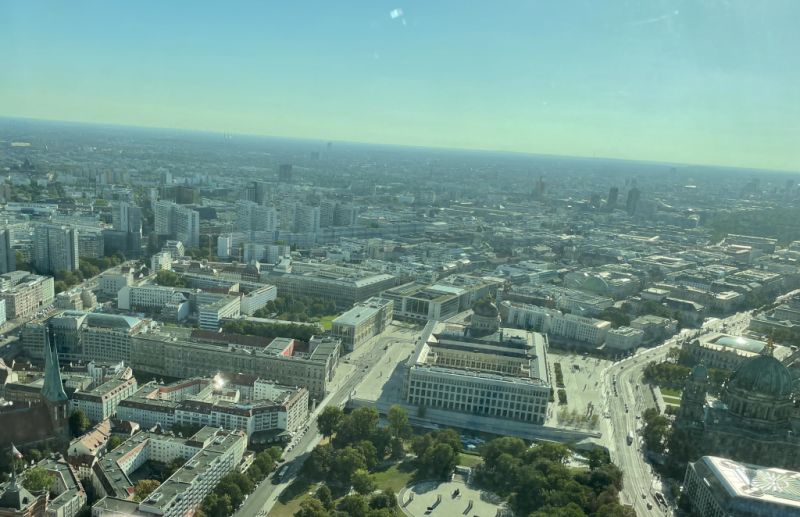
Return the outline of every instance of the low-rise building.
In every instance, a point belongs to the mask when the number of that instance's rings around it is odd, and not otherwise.
[[[226,318],[237,318],[240,314],[240,297],[226,296],[209,303],[201,304],[198,309],[198,321],[200,329],[209,330],[218,330],[220,326],[220,321]]]
[[[630,327],[644,331],[644,342],[650,343],[662,340],[675,334],[677,330],[677,321],[672,319],[653,315],[643,315],[631,320]]]
[[[125,270],[118,272],[107,272],[102,275],[100,279],[100,288],[102,293],[107,296],[116,298],[121,288],[133,285],[133,275],[130,268],[122,268]]]
[[[352,351],[359,347],[373,337],[383,332],[392,323],[394,302],[388,299],[373,297],[357,305],[332,321],[331,335],[341,340],[345,351]]]
[[[684,483],[684,496],[689,500],[694,514],[709,517],[745,516],[752,517],[800,517],[800,501],[797,496],[800,491],[800,473],[777,468],[772,468],[749,464],[713,456],[703,456],[698,460],[687,465]]]
[[[270,285],[266,285],[252,290],[241,297],[241,314],[252,316],[256,311],[266,306],[268,302],[273,301],[277,298],[277,287]]]
[[[99,385],[88,391],[78,391],[73,394],[71,401],[73,410],[80,409],[89,419],[93,423],[101,422],[115,416],[118,404],[136,392],[138,385],[131,369],[127,368],[115,377]]]
[[[151,285],[144,285],[142,286],[126,286],[119,290],[118,295],[118,308],[122,310],[129,310],[149,312],[160,312],[168,302],[175,301],[182,301],[186,299],[186,294],[175,288]]]
[[[607,353],[629,353],[633,351],[642,344],[644,337],[644,331],[631,327],[623,326],[618,328],[609,330],[606,336],[605,345]]]
[[[530,329],[547,334],[556,341],[560,341],[572,345],[599,347],[605,340],[607,334],[611,327],[610,322],[571,314],[564,314],[560,311],[543,307],[514,303],[505,300],[501,305],[500,313],[504,316],[507,323],[518,327]]]
[[[53,480],[50,489],[51,497],[48,502],[45,516],[50,517],[75,517],[82,511],[87,502],[87,495],[77,473],[68,462],[59,456],[57,459],[48,458],[40,462],[37,466],[45,469]]]

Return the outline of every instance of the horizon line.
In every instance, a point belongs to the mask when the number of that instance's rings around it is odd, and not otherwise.
[[[600,160],[639,163],[677,167],[698,167],[739,170],[740,171],[767,172],[785,174],[799,174],[800,170],[778,169],[763,167],[757,168],[731,165],[675,162],[641,159],[623,158],[608,156],[567,155],[481,148],[456,147],[429,145],[402,144],[382,142],[370,142],[350,140],[342,140],[312,137],[285,136],[261,133],[237,132],[191,128],[169,127],[150,125],[135,125],[113,122],[103,122],[75,120],[66,120],[6,115],[0,114],[0,120],[14,120],[44,123],[56,123],[119,128],[129,129],[170,131],[211,135],[221,135],[240,136],[254,138],[295,140],[306,142],[329,142],[354,145],[395,147],[413,149],[423,149],[491,154],[504,154],[522,156],[588,160]]]

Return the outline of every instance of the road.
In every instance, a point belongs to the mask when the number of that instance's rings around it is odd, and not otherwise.
[[[712,319],[705,323],[701,330],[686,329],[661,345],[638,353],[611,366],[604,372],[603,391],[607,394],[606,419],[606,436],[612,461],[624,472],[624,485],[621,495],[625,503],[633,505],[638,516],[659,516],[672,515],[671,509],[659,506],[653,496],[656,491],[662,491],[661,482],[645,459],[642,440],[637,431],[641,414],[649,407],[654,407],[652,396],[641,380],[644,369],[649,362],[663,360],[671,348],[677,346],[684,340],[699,334],[723,331],[723,325],[729,333],[738,334],[748,326],[750,311],[744,311],[723,319]],[[627,445],[628,433],[633,434],[633,444]],[[646,508],[649,502],[652,508]]]
[[[310,416],[308,430],[289,445],[284,453],[284,458],[289,468],[284,482],[273,486],[271,476],[262,482],[234,514],[241,517],[253,517],[269,513],[283,491],[294,479],[308,455],[322,438],[316,425],[316,417],[327,405],[336,405],[343,407],[358,385],[366,378],[368,373],[378,364],[385,354],[383,347],[398,338],[388,335],[374,340],[363,348],[351,354],[347,361],[355,367],[344,379],[340,379],[338,385],[331,386],[330,393],[315,409]],[[405,332],[410,335],[417,331],[410,328]]]

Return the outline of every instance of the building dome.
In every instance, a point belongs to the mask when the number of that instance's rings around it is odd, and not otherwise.
[[[479,300],[474,304],[473,309],[473,313],[476,315],[489,318],[494,318],[499,315],[499,311],[497,307],[490,298],[486,297]]]
[[[691,373],[691,379],[696,382],[705,382],[708,378],[708,370],[706,366],[701,362],[692,368]]]
[[[766,353],[745,361],[732,375],[729,382],[729,389],[736,390],[775,399],[788,399],[793,390],[793,381],[787,367],[769,353]]]

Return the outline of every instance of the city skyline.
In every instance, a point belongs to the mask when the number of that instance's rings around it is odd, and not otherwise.
[[[381,144],[500,151],[797,171],[799,154],[795,149],[800,67],[793,66],[792,4],[774,4],[767,9],[736,2],[727,5],[668,2],[649,7],[609,4],[592,11],[576,3],[561,6],[519,5],[491,11],[463,4],[361,4],[354,6],[325,5],[275,8],[253,4],[237,4],[223,11],[200,3],[190,17],[177,6],[159,6],[158,15],[137,13],[124,6],[93,8],[90,2],[68,7],[49,2],[2,7],[9,26],[0,39],[8,49],[14,76],[0,84],[1,116]]]

